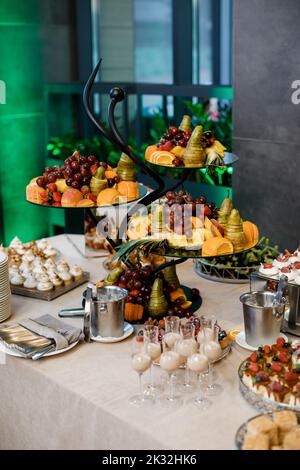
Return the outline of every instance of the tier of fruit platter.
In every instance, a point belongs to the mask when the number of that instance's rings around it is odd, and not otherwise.
[[[201,306],[202,300],[198,289],[190,289],[181,285],[177,274],[175,265],[171,265],[161,269],[167,260],[162,256],[138,250],[139,251],[132,252],[128,260],[130,263],[131,268],[121,260],[113,264],[112,269],[104,280],[98,282],[96,286],[100,287],[104,285],[115,285],[128,290],[128,294],[125,304],[125,320],[131,322],[137,322],[141,323],[150,317],[153,319],[162,319],[167,315],[176,315],[182,318],[190,318],[195,311]]]
[[[147,161],[153,164],[161,166],[172,167],[199,168],[213,166],[223,166],[233,164],[238,158],[225,152],[226,148],[214,137],[211,131],[203,131],[203,128],[200,124],[193,129],[192,125],[191,116],[184,115],[179,127],[171,126],[163,135],[157,144],[148,146],[145,153],[145,157]]]
[[[33,178],[26,188],[26,197],[29,202],[46,206],[59,207],[76,207],[80,208],[91,207],[116,205],[131,202],[144,196],[147,192],[146,188],[136,181],[136,170],[133,161],[124,153],[122,153],[117,167],[114,169],[105,162],[97,160],[95,156],[82,156],[79,151],[76,151],[65,160],[63,165],[59,165],[45,168],[43,175]]]
[[[267,265],[272,262],[279,252],[279,247],[270,245],[270,239],[262,236],[257,245],[248,251],[239,254],[229,255],[225,257],[203,258],[195,260],[195,271],[202,277],[206,279],[220,282],[235,283],[245,283],[249,282],[250,276],[251,273],[258,270],[261,265]]]
[[[279,254],[266,262],[262,263],[259,268],[259,273],[261,277],[265,277],[271,279],[278,280],[282,274],[287,277],[289,284],[294,285],[300,286],[300,244],[295,251],[291,252],[286,249],[283,253]]]
[[[257,226],[249,221],[243,221],[237,209],[233,207],[231,199],[226,197],[218,209],[214,203],[209,203],[203,195],[194,199],[188,192],[182,190],[177,192],[169,191],[164,197],[159,199],[151,208],[151,214],[140,216],[132,216],[129,222],[127,234],[130,242],[117,252],[123,256],[138,247],[149,246],[149,250],[158,250],[163,254],[168,256],[192,258],[197,257],[214,257],[224,255],[229,255],[250,249],[258,243],[259,234]]]

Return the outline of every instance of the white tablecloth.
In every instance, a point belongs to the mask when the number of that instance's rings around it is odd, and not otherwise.
[[[155,405],[150,409],[137,409],[129,404],[128,398],[138,390],[137,374],[131,369],[130,362],[131,337],[123,342],[113,344],[81,343],[72,350],[62,355],[35,361],[0,355],[0,378],[0,449],[233,449],[235,432],[241,423],[257,413],[241,396],[238,385],[237,368],[248,352],[235,345],[228,357],[215,366],[219,380],[225,391],[218,397],[213,399],[213,406],[203,413],[188,403],[173,412]],[[240,294],[248,290],[248,285],[223,284],[204,280],[194,273],[192,260],[178,266],[179,276],[183,284],[199,288],[203,297],[202,314],[215,314],[224,329],[241,328],[243,324],[242,309],[239,300]],[[43,313],[57,314],[60,309],[80,306],[84,285],[53,301],[48,302],[12,295],[13,315],[9,321],[14,322],[25,316],[37,316]],[[90,272],[92,281],[101,280],[105,274],[101,258],[88,260],[80,256],[65,235],[51,238],[53,245],[59,249],[70,263],[77,263]],[[82,319],[67,319],[72,324],[80,326]],[[160,370],[156,368],[155,375],[160,376]]]

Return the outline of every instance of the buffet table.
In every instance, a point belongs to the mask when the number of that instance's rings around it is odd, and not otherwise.
[[[190,403],[174,411],[162,408],[158,404],[146,410],[129,405],[128,398],[138,390],[137,374],[131,367],[130,349],[132,338],[113,344],[81,343],[65,354],[34,361],[7,356],[0,352],[1,401],[0,412],[0,449],[233,449],[235,432],[241,423],[258,413],[243,398],[239,390],[237,370],[241,361],[247,356],[247,352],[235,344],[229,356],[214,366],[224,390],[220,396],[213,399],[213,406],[205,412],[199,411]],[[248,285],[225,284],[203,280],[195,274],[191,259],[178,267],[179,278],[186,286],[199,288],[203,297],[201,312],[207,315],[214,314],[223,328],[227,329],[243,328],[243,317],[239,296],[248,290]],[[9,321],[15,322],[26,316],[33,317],[48,313],[56,316],[60,309],[80,306],[84,285],[50,302],[12,295],[13,314]],[[64,235],[51,238],[51,242],[69,262],[79,264],[83,269],[90,272],[92,282],[104,278],[105,272],[102,266],[103,258],[84,259]],[[64,319],[75,325],[82,325],[82,319]],[[156,370],[157,378],[160,371]]]

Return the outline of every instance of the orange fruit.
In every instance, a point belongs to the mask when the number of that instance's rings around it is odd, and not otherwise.
[[[236,336],[240,333],[240,330],[238,329],[232,329],[234,330],[230,330],[227,335],[228,339],[233,342],[236,340]]]
[[[193,301],[185,301],[184,303],[179,306],[184,309],[188,309],[190,306],[191,308],[192,302]]]
[[[207,239],[203,244],[202,249],[202,256],[219,256],[223,255],[232,254],[234,250],[233,246],[231,242],[225,238],[218,236],[219,237],[215,237]]]
[[[172,161],[174,160],[174,156],[171,152],[160,150],[156,150],[151,156],[149,161],[150,161],[159,165],[168,166],[172,166]]]

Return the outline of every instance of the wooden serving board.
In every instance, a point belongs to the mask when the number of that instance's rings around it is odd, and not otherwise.
[[[50,301],[62,295],[63,295],[77,287],[89,281],[90,276],[90,272],[83,272],[83,275],[81,279],[77,281],[73,281],[70,285],[58,287],[48,292],[43,292],[36,289],[32,289],[21,286],[16,286],[10,285],[12,294],[20,295],[32,298],[40,299],[41,300]]]

